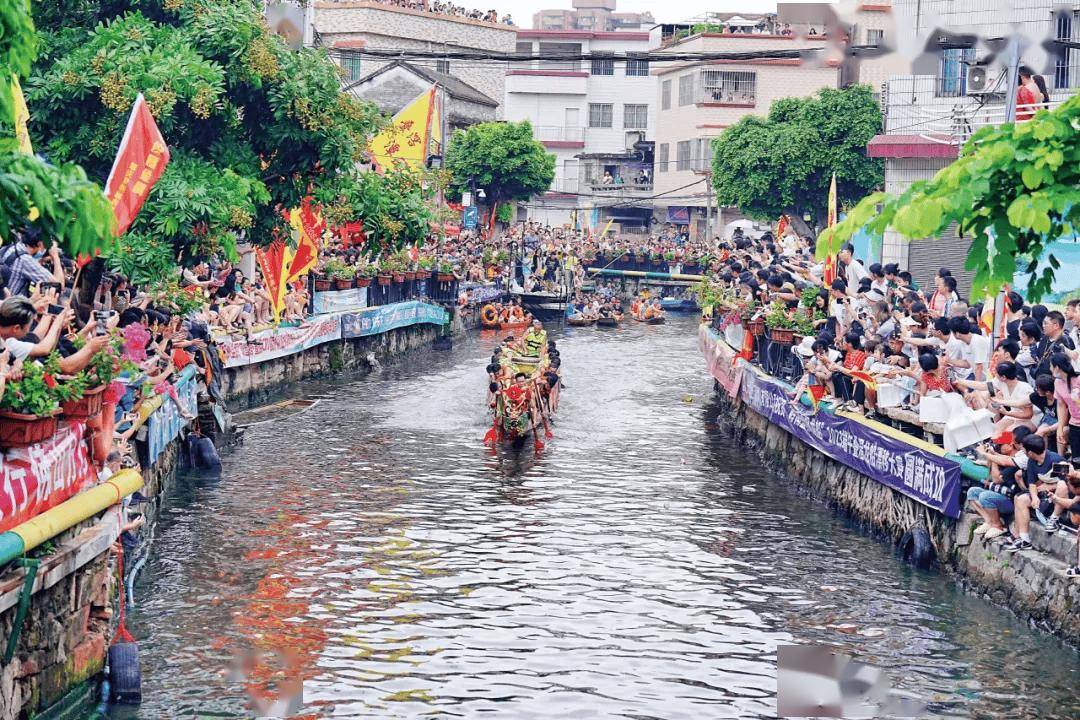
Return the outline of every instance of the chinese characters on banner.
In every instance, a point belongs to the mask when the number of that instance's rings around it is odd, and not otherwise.
[[[394,116],[391,126],[374,137],[369,146],[369,152],[375,165],[382,171],[400,162],[414,169],[423,168],[431,151],[441,151],[442,143],[441,115],[438,109],[440,98],[437,85],[433,85],[430,89],[423,92]]]
[[[150,189],[162,175],[170,158],[169,151],[141,92],[136,100],[115,160],[106,183],[105,192],[113,207],[117,222],[116,235],[123,234],[131,225],[145,201]]]

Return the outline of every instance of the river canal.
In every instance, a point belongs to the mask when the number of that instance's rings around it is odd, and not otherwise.
[[[889,549],[788,488],[719,430],[691,318],[661,326],[630,325],[617,330],[569,329],[559,338],[567,384],[554,439],[536,462],[514,469],[484,451],[484,365],[495,338],[471,337],[450,353],[414,359],[360,379],[304,383],[294,395],[326,398],[304,413],[250,427],[244,446],[226,457],[221,478],[180,478],[159,524],[154,552],[137,582],[132,628],[141,646],[145,701],[138,711],[113,717],[246,717],[244,689],[227,671],[235,654],[247,648],[286,649],[302,670],[309,717],[413,718],[750,718],[775,716],[775,646],[794,642],[832,644],[890,672],[895,686],[929,701],[936,717],[1080,717],[1077,654],[1013,619],[1007,612],[961,593],[944,575],[914,571],[900,563]]]

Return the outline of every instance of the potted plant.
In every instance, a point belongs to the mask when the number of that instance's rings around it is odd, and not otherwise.
[[[102,395],[112,375],[113,356],[105,353],[110,363],[105,382],[100,381],[94,362],[104,351],[95,355],[86,369],[71,376],[61,378],[59,360],[57,353],[51,353],[44,362],[46,372],[60,379],[54,390],[57,399],[61,406],[61,412],[64,417],[75,420],[87,420],[98,415],[102,408]],[[73,343],[80,350],[85,344],[85,338],[77,335]]]
[[[388,286],[393,282],[393,278],[389,259],[384,257],[379,259],[377,266],[376,280],[379,286]]]
[[[317,274],[314,278],[314,292],[326,292],[331,290],[333,286],[333,280],[327,276],[322,274]]]
[[[357,269],[355,279],[355,284],[357,288],[365,288],[369,286],[377,273],[377,268],[374,264],[366,263]]]
[[[0,446],[7,448],[25,447],[42,441],[54,435],[57,429],[57,419],[60,409],[56,393],[57,379],[40,363],[32,362],[24,365],[22,379],[15,381],[9,381],[0,400]]]
[[[339,270],[334,278],[334,287],[340,290],[347,290],[352,289],[353,285],[352,279],[356,276],[356,269],[350,266],[345,266]]]
[[[439,282],[453,282],[456,278],[453,269],[453,265],[448,261],[443,261],[438,264],[437,271],[437,278]]]
[[[793,341],[795,324],[788,312],[786,306],[779,300],[770,305],[765,315],[765,325],[770,329],[770,339],[774,342],[781,345],[791,345]]]

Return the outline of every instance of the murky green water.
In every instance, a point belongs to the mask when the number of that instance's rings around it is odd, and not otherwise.
[[[775,715],[775,647],[793,642],[831,644],[890,671],[895,685],[925,698],[938,717],[1080,717],[1077,654],[1017,622],[1005,611],[961,594],[945,576],[912,571],[894,558],[890,548],[862,535],[767,472],[715,427],[709,380],[698,355],[692,320],[656,327],[628,326],[616,331],[571,328],[560,341],[567,384],[555,438],[541,457],[516,468],[484,449],[483,369],[493,338],[472,338],[450,354],[420,359],[358,381],[307,383],[297,394],[329,397],[299,416],[252,426],[243,447],[227,457],[221,479],[181,478],[160,523],[154,554],[138,581],[132,626],[141,644],[145,702],[136,717],[248,716],[243,685],[225,673],[235,653],[252,648],[288,650],[303,674],[306,711],[316,717],[443,718],[755,718]]]

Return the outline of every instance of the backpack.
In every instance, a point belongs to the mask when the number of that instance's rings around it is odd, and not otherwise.
[[[0,287],[9,287],[13,266],[18,257],[26,253],[18,248],[20,244],[16,243],[0,251]]]

